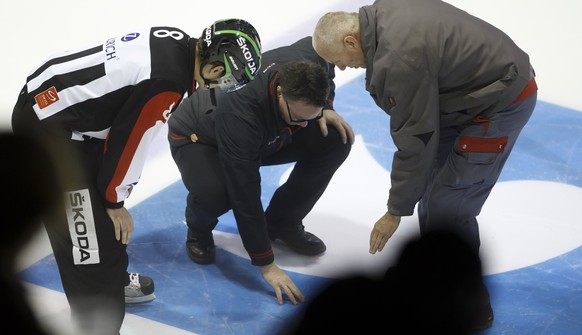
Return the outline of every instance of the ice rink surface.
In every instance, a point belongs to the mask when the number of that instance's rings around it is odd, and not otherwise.
[[[488,2],[448,1],[506,31],[529,54],[537,74],[539,101],[531,120],[522,133],[501,177],[479,217],[482,237],[482,257],[496,315],[495,325],[485,334],[582,334],[582,207],[582,83],[582,70],[578,63],[582,49],[582,24],[579,19],[582,7],[577,0],[538,1],[507,1],[493,0]],[[122,334],[192,334],[207,335],[230,334],[269,334],[302,308],[288,303],[278,306],[271,290],[250,262],[243,248],[231,212],[222,217],[215,233],[217,260],[214,265],[200,266],[188,260],[184,250],[185,228],[183,216],[186,193],[169,153],[165,138],[159,138],[140,182],[127,202],[136,223],[136,229],[129,247],[131,269],[155,278],[157,299],[148,304],[128,306]],[[3,37],[0,126],[8,128],[12,107],[29,71],[51,53],[130,32],[139,25],[174,25],[196,36],[209,23],[219,18],[240,17],[252,22],[261,34],[264,50],[287,44],[311,33],[318,17],[326,11],[341,10],[355,11],[368,1],[299,1],[284,3],[261,1],[220,1],[220,7],[183,1],[167,2],[140,1],[85,3],[67,1],[43,2],[35,0],[13,4],[5,1],[0,4],[0,21]],[[388,135],[388,117],[376,107],[365,90],[362,70],[338,72],[335,108],[354,128],[357,138],[351,153],[336,175],[320,201],[304,222],[307,229],[321,237],[329,248],[324,255],[313,258],[297,256],[281,245],[275,244],[276,263],[285,269],[309,299],[326,280],[348,273],[359,272],[375,275],[392,261],[392,257],[407,237],[417,234],[416,216],[406,218],[382,254],[371,255],[367,252],[369,232],[374,222],[385,210],[392,154],[395,149]],[[62,334],[67,332],[68,309],[51,251],[42,230],[21,256],[22,273],[39,317]],[[290,165],[263,169],[265,204],[289,171]]]

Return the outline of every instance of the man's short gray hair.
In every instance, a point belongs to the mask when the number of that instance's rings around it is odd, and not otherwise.
[[[324,48],[333,51],[340,51],[343,44],[343,38],[347,35],[355,35],[359,36],[359,13],[355,12],[335,11],[337,12],[329,12],[325,14],[318,20],[312,37],[314,48]]]

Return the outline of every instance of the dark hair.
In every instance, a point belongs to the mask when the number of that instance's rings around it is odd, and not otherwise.
[[[285,97],[291,101],[301,101],[311,106],[323,107],[326,103],[330,88],[328,77],[324,68],[318,64],[305,60],[300,61],[294,61],[283,64],[279,70],[279,83]]]

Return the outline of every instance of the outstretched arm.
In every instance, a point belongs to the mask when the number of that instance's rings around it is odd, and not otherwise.
[[[401,220],[401,216],[396,216],[386,212],[375,224],[370,236],[370,248],[369,253],[374,254],[378,251],[382,251],[384,247],[387,242],[392,236],[398,227]]]

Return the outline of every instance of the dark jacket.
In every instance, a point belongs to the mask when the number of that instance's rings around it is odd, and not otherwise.
[[[300,131],[301,127],[287,125],[281,117],[276,102],[276,88],[278,84],[278,71],[281,65],[287,62],[306,59],[319,63],[328,70],[330,81],[334,79],[334,66],[326,62],[315,53],[311,43],[311,37],[306,37],[289,46],[274,49],[263,54],[262,68],[256,78],[240,90],[225,94],[217,90],[200,90],[182,103],[169,119],[170,136],[184,136],[184,143],[190,143],[190,134],[196,134],[199,143],[217,147],[225,178],[230,201],[242,241],[254,265],[265,265],[273,262],[271,246],[267,232],[267,225],[261,199],[261,183],[260,168],[263,158],[280,150],[286,143],[290,143],[292,134],[296,131]],[[335,85],[331,86],[327,109],[332,107]]]
[[[488,116],[509,106],[531,79],[529,57],[506,34],[489,24],[447,3],[436,0],[380,0],[371,5],[361,7],[359,13],[361,38],[366,62],[366,88],[378,106],[390,115],[391,135],[398,150],[394,155],[388,209],[391,214],[404,216],[413,214],[414,208],[425,190],[433,163],[436,157],[441,127],[458,126],[470,121],[478,115]]]

